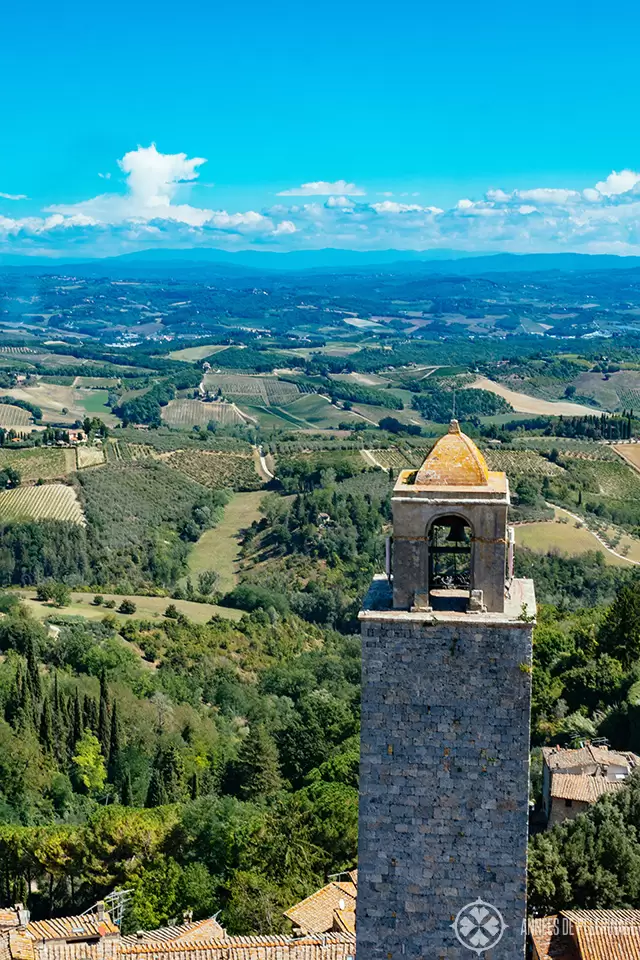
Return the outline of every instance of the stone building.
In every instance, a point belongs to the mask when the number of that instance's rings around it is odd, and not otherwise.
[[[505,473],[490,472],[480,451],[453,420],[448,434],[438,440],[419,471],[402,471],[393,492],[393,574],[375,578],[361,612],[363,667],[357,930],[357,956],[366,960],[460,960],[481,954],[495,960],[523,958],[525,949],[526,883],[532,627],[536,608],[532,582],[512,578],[512,537],[507,526],[509,487]]]
[[[604,745],[588,743],[578,749],[570,749],[558,747],[543,747],[543,811],[546,816],[548,829],[565,820],[574,818],[584,812],[604,794],[616,792],[624,787],[625,780],[640,763],[640,759],[634,753],[613,751]]]

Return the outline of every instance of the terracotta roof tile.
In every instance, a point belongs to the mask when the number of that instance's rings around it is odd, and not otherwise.
[[[307,933],[322,933],[330,931],[334,928],[334,916],[336,911],[355,910],[357,887],[350,879],[349,881],[333,881],[304,900],[285,911],[284,915],[297,927]]]
[[[552,777],[551,790],[551,798],[579,801],[590,803],[595,803],[603,794],[616,792],[624,787],[624,781],[610,781],[606,777],[583,774],[570,774],[554,773]]]
[[[119,934],[118,928],[111,920],[106,912],[102,920],[95,914],[89,914],[29,922],[26,928],[27,932],[36,940],[78,940]]]
[[[327,934],[295,938],[280,936],[232,937],[223,939],[176,944],[170,942],[161,944],[144,943],[134,946],[127,945],[120,954],[121,960],[355,960],[355,937],[347,934]]]
[[[122,943],[127,945],[144,942],[155,942],[170,941],[175,942],[194,941],[202,939],[223,939],[226,935],[224,929],[214,917],[199,921],[192,921],[177,925],[171,925],[148,931],[144,931],[141,935],[133,934],[122,937]]]

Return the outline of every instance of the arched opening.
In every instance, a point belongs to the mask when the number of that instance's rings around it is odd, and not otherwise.
[[[428,531],[429,589],[430,605],[435,609],[455,609],[466,610],[472,585],[472,530],[468,521],[459,515],[451,514],[435,518]]]

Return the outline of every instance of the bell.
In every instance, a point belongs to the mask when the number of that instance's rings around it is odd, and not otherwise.
[[[449,533],[446,538],[447,542],[460,543],[465,541],[466,537],[466,526],[464,522],[461,518],[454,517],[452,520]]]

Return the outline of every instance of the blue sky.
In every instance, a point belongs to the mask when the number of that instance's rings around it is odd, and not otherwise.
[[[257,0],[182,5],[117,0],[103,7],[73,0],[9,5],[3,13],[3,91],[0,130],[0,252],[103,255],[155,246],[293,249],[329,246],[369,249],[570,250],[640,254],[640,143],[637,50],[640,8],[627,0],[610,7],[590,2],[538,2],[401,0],[397,3],[325,0],[324,4]],[[296,188],[309,183],[318,185],[292,195]]]

